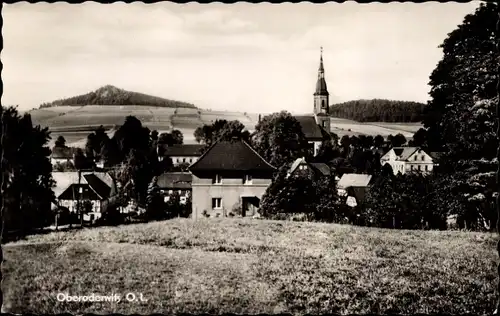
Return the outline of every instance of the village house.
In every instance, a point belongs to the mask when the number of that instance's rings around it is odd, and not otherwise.
[[[108,173],[88,172],[58,172],[53,172],[52,175],[57,184],[53,190],[59,207],[63,207],[74,213],[78,212],[77,207],[78,202],[82,205],[85,201],[89,201],[91,205],[91,209],[90,213],[84,215],[84,220],[95,220],[101,217],[103,210],[103,203],[111,196],[115,194],[117,189],[114,181]]]
[[[434,168],[437,164],[435,162],[435,157],[437,157],[437,153],[432,155],[427,153],[419,147],[394,147],[381,157],[381,165],[390,164],[395,175],[399,173],[404,174],[411,172],[415,172],[428,173],[432,172]]]
[[[159,188],[161,194],[164,198],[165,202],[169,201],[171,195],[177,192],[180,197],[180,203],[185,204],[188,197],[191,196],[192,186],[192,174],[188,172],[168,172],[160,175],[157,180],[157,184]]]
[[[260,201],[267,188],[271,183],[276,168],[267,162],[246,142],[238,140],[216,142],[194,164],[190,166],[190,170],[193,175],[192,182],[192,215],[194,219],[205,216],[222,217],[233,215],[250,216],[257,215]]]
[[[162,145],[158,145],[158,149],[157,152],[159,161],[161,161],[167,157],[171,159],[174,166],[177,166],[181,164],[191,164],[197,161],[202,154],[202,150],[206,146],[198,144],[183,144],[181,145],[176,145],[170,146]]]
[[[373,179],[372,175],[364,174],[344,173],[340,179],[337,183],[337,189],[339,196],[346,198],[346,202],[348,206],[354,207],[358,205],[363,202],[369,189]]]
[[[75,148],[69,147],[53,147],[52,150],[50,157],[51,164],[54,166],[59,163],[59,164],[68,163],[74,163],[74,158]]]
[[[287,177],[309,177],[312,179],[318,179],[322,177],[330,176],[331,172],[329,166],[324,163],[311,163],[307,162],[303,156],[302,158],[297,158],[292,164],[287,174]]]

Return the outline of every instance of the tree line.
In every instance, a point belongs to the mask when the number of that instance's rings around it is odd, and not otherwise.
[[[334,117],[344,118],[361,122],[420,122],[423,117],[422,115],[425,104],[411,101],[401,101],[382,99],[374,99],[370,100],[356,100],[330,105],[330,115]]]

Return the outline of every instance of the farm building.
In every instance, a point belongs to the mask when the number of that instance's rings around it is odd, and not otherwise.
[[[181,204],[185,204],[187,199],[192,193],[192,174],[188,172],[168,172],[160,175],[157,180],[157,184],[165,202],[169,200],[171,195],[176,191],[179,195]]]
[[[50,157],[51,164],[54,166],[58,163],[73,163],[74,158],[75,148],[69,147],[53,147],[52,150]]]
[[[192,215],[195,219],[204,216],[226,217],[231,213],[235,215],[249,216],[256,215],[261,199],[267,188],[271,183],[275,168],[267,162],[246,142],[238,140],[216,142],[189,168],[192,174]]]
[[[297,158],[292,164],[287,174],[287,177],[292,177],[296,176],[300,177],[305,176],[309,177],[313,179],[317,179],[321,177],[329,176],[331,172],[329,166],[324,163],[311,163],[307,162],[303,156],[302,158]]]
[[[340,179],[337,183],[337,188],[339,196],[346,197],[346,202],[349,206],[353,207],[359,204],[364,200],[372,181],[372,175],[362,174],[347,173],[342,175]]]
[[[91,205],[90,213],[85,216],[85,220],[97,219],[101,216],[103,209],[103,202],[105,201],[116,192],[116,185],[110,175],[106,173],[82,172],[80,176],[77,172],[52,172],[53,177],[56,182],[56,186],[53,190],[59,207],[67,208],[71,212],[77,212],[77,203],[83,203],[88,200]]]
[[[415,172],[430,173],[436,164],[434,160],[438,156],[438,152],[431,155],[427,153],[422,149],[418,147],[394,147],[381,157],[381,165],[389,164],[392,168],[395,175],[399,173],[404,174],[410,172]]]
[[[191,164],[197,161],[202,154],[202,150],[206,146],[197,144],[183,144],[181,145],[177,145],[169,146],[159,145],[157,153],[160,161],[167,157],[172,159],[173,166],[176,166],[184,163]]]

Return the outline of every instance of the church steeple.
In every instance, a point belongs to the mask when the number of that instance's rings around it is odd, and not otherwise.
[[[325,72],[323,62],[323,47],[321,47],[320,54],[320,62],[318,71],[318,75],[314,97],[314,114],[317,124],[321,126],[325,131],[330,132],[329,102],[329,94],[325,78]]]
[[[320,59],[320,63],[318,71],[318,76],[316,86],[315,96],[318,95],[328,96],[329,95],[325,79],[325,75],[323,63],[323,49],[321,46]]]

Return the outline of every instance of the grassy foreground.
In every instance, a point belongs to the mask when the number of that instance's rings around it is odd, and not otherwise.
[[[398,231],[327,224],[268,221],[241,219],[210,219],[198,220],[180,219],[168,221],[107,228],[100,228],[35,236],[4,246],[3,283],[4,311],[18,313],[134,313],[146,314],[158,312],[165,313],[322,313],[465,313],[482,314],[491,313],[495,298],[496,268],[495,235],[483,233],[422,231]],[[93,294],[106,295],[119,294],[123,299],[119,302],[58,302],[57,293],[83,296]],[[127,302],[124,297],[129,292],[143,295],[147,302]]]

